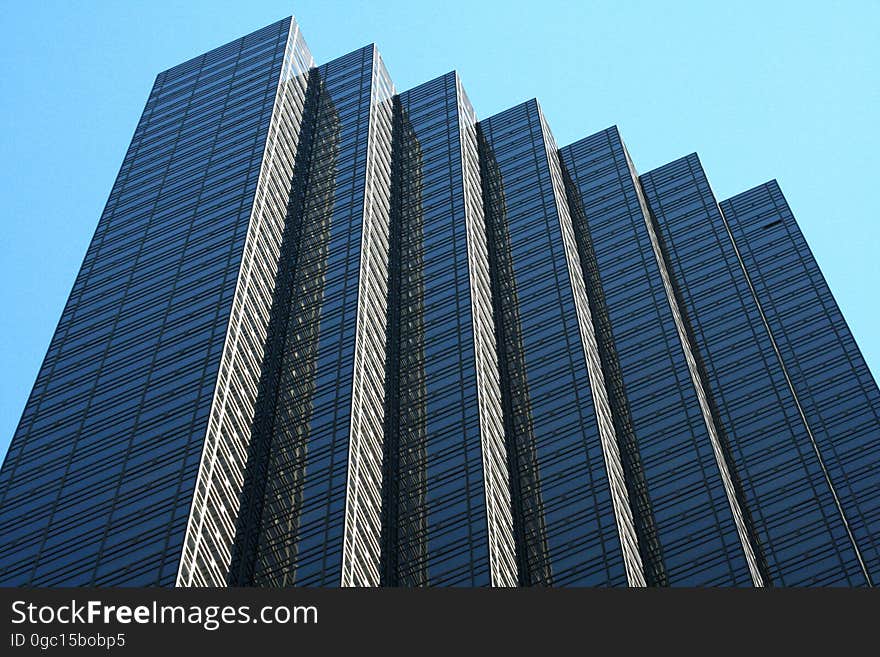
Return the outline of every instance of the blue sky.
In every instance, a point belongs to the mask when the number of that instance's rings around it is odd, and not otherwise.
[[[0,258],[0,455],[6,450],[156,73],[290,14],[295,14],[318,63],[376,41],[399,91],[457,68],[479,116],[484,118],[531,97],[538,97],[560,146],[617,123],[641,172],[697,150],[720,200],[772,178],[778,179],[874,374],[880,373],[880,303],[880,224],[876,207],[880,127],[880,1],[870,0],[840,2],[556,2],[467,2],[213,1],[42,2],[4,2],[0,46],[0,205],[3,209]]]

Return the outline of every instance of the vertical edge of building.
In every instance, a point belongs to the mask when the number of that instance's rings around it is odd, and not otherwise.
[[[600,359],[591,308],[581,267],[577,242],[568,204],[558,149],[540,106],[536,103],[547,159],[549,163],[554,199],[556,204],[567,267],[572,288],[583,350],[586,361],[608,480],[629,586],[645,586],[644,568],[641,557],[622,463]]]
[[[226,584],[235,533],[235,524],[241,496],[261,365],[261,355],[265,344],[282,236],[284,229],[305,100],[308,71],[314,62],[295,19],[291,18],[280,76],[275,83],[277,88],[243,253],[202,455],[176,582],[178,586],[222,586]]]
[[[696,391],[728,502],[734,521],[741,545],[754,585],[761,586],[765,584],[759,563],[759,554],[748,525],[743,507],[738,498],[725,443],[720,436],[704,376],[698,360],[697,343],[692,337],[693,329],[686,320],[676,287],[660,233],[660,226],[665,224],[662,212],[658,212],[659,199],[655,194],[653,204],[647,197],[643,181],[653,181],[655,173],[663,168],[652,171],[639,178],[627,151],[627,162],[634,180],[654,253],[659,267],[682,348],[685,354],[693,385]]]
[[[383,75],[374,45],[368,45],[310,70],[305,115],[284,239],[284,261],[279,269],[279,291],[273,303],[269,355],[264,359],[258,410],[246,472],[245,506],[239,515],[230,581],[248,586],[337,586],[341,584],[375,584],[378,565],[378,485],[381,479],[385,327],[384,323],[388,209],[388,116],[378,116],[388,91],[377,90],[377,75]]]
[[[351,423],[345,510],[345,522],[341,584],[345,586],[378,586],[380,579],[380,548],[384,437],[385,366],[389,248],[392,105],[394,86],[377,49],[373,46],[372,74],[363,217],[351,410]]]
[[[633,164],[615,126],[564,148],[562,154],[574,200],[583,203],[574,214],[577,228],[582,226],[582,241],[591,242],[590,232],[597,234],[595,257],[584,262],[597,297],[608,302],[597,307],[600,313],[597,324],[603,332],[605,369],[623,444],[620,449],[627,457],[627,477],[637,516],[640,542],[651,584],[704,586],[754,583],[744,552],[738,559],[733,551],[742,541],[728,512],[740,510],[725,483],[726,463],[719,455],[713,420],[671,279]],[[670,472],[664,459],[675,453],[682,466]],[[693,487],[694,476],[706,481],[706,486]],[[718,523],[719,514],[727,520]]]
[[[643,462],[642,449],[652,450],[650,444],[644,444],[645,421],[638,394],[648,387],[645,382],[657,379],[657,371],[647,372],[639,364],[657,359],[653,352],[662,348],[658,334],[666,328],[658,308],[656,284],[649,276],[651,253],[645,254],[644,224],[637,204],[630,174],[621,155],[622,144],[615,128],[610,128],[558,150],[569,207],[596,335],[599,354],[632,511],[647,586],[667,585],[669,581],[662,544],[654,514],[648,477]],[[660,442],[668,433],[651,426],[648,442]],[[665,408],[649,415],[660,416],[669,413]],[[646,339],[653,343],[647,349],[641,348]],[[654,398],[654,389],[645,391]],[[629,328],[641,323],[637,330]]]
[[[476,115],[456,72],[455,76],[461,145],[471,306],[476,364],[477,390],[479,407],[491,579],[493,586],[515,586],[517,582],[516,563],[507,458],[505,450],[498,357],[493,318],[485,212],[482,199]]]
[[[490,270],[500,372],[518,574],[520,585],[617,585],[641,583],[639,557],[625,490],[606,467],[606,457],[614,464],[614,452],[606,452],[607,440],[600,432],[612,431],[605,393],[599,393],[597,410],[592,388],[605,385],[592,362],[583,320],[589,322],[589,307],[580,270],[556,150],[534,99],[482,120],[478,125],[479,152],[490,257]]]
[[[715,418],[711,409],[705,381],[695,357],[695,346],[689,336],[675,291],[669,269],[652,215],[648,207],[643,187],[628,152],[624,148],[628,167],[633,178],[651,242],[652,248],[660,270],[669,303],[699,402],[718,467],[743,551],[754,585],[764,586],[764,577],[759,566],[759,556],[747,526],[742,506],[737,497],[735,486],[719,434]]]
[[[395,96],[392,179],[392,252],[390,261],[385,486],[383,493],[383,584],[391,586],[479,586],[516,584],[515,560],[488,271],[489,265],[480,187],[475,115],[455,72],[451,72]]]

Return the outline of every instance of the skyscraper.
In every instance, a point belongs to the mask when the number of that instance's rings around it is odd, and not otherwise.
[[[399,94],[373,44],[318,67],[292,17],[158,74],[0,472],[0,583],[8,585],[507,586],[702,586],[871,585],[880,580],[880,393],[775,180],[717,204],[696,154],[639,176],[615,127],[559,149],[535,99],[479,121],[454,71]]]

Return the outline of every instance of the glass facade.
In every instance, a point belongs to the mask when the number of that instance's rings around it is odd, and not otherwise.
[[[489,585],[493,582],[515,584],[515,573],[498,380],[491,319],[485,227],[481,209],[474,114],[454,72],[399,95],[395,102],[394,165],[392,172],[392,243],[386,431],[385,583],[389,585]],[[507,512],[504,524],[489,519],[494,495],[499,497],[494,514]],[[477,369],[484,369],[482,382],[492,390],[481,393]],[[497,535],[502,545],[489,545],[493,524]],[[483,445],[502,447],[484,456]],[[493,573],[489,563],[498,561],[498,572]],[[484,341],[482,357],[477,353]]]
[[[391,101],[393,89],[375,47],[371,45],[317,68],[310,74],[306,112],[307,127],[288,220],[291,232],[282,267],[286,268],[284,294],[277,296],[273,356],[264,362],[263,397],[255,423],[245,502],[248,513],[240,515],[233,583],[273,586],[335,585],[343,581],[344,545],[350,535],[352,543],[346,576],[377,583],[380,519],[383,381],[390,182]]]
[[[296,29],[290,18],[161,73],[156,80],[58,326],[0,474],[0,581],[5,584],[104,585],[174,584],[222,362],[231,369],[226,355],[227,329],[242,300],[238,292],[239,270],[263,236],[251,225],[267,156],[267,138],[289,38]]]
[[[639,176],[615,127],[559,149],[535,99],[479,122],[455,71],[398,94],[374,44],[316,66],[295,21],[290,17],[161,73],[156,80],[0,471],[0,585],[321,586],[871,586],[880,579],[880,393],[777,184],[772,181],[717,204],[696,154]]]
[[[627,583],[627,571],[613,501],[612,479],[607,469],[600,432],[613,432],[603,382],[590,377],[589,360],[599,361],[595,344],[588,346],[582,332],[584,283],[577,264],[571,262],[571,244],[565,244],[566,229],[571,230],[556,152],[536,101],[529,101],[479,123],[482,172],[486,213],[493,264],[492,279],[512,495],[519,577],[522,584],[561,585],[616,585]],[[603,403],[597,414],[596,399]]]
[[[295,23],[289,34],[280,77],[277,83],[274,109],[268,129],[265,151],[230,317],[194,496],[177,581],[178,585],[221,585],[229,568],[234,522],[240,502],[250,437],[250,425],[255,413],[257,390],[255,385],[265,354],[269,316],[280,266],[280,250],[285,225],[288,194],[293,176],[304,109],[306,77],[312,58]]]
[[[880,581],[880,505],[877,465],[880,460],[880,392],[776,181],[771,181],[724,201],[720,205],[774,344],[774,348],[810,433],[814,448],[822,460],[826,478],[831,485],[849,532],[856,543],[862,565],[875,585]],[[842,577],[832,580],[841,583],[860,583],[862,579],[857,573],[848,580]],[[813,544],[822,546],[825,540],[819,533]]]
[[[696,154],[690,155],[641,176],[650,210],[657,219],[691,327],[694,343],[700,355],[730,455],[738,475],[769,583],[784,585],[835,584],[861,584],[865,582],[858,555],[825,473],[825,468],[793,395],[732,240]]]
[[[628,444],[620,446],[624,454],[630,452],[628,474],[648,582],[654,585],[752,585],[752,580],[740,542],[698,397],[675,322],[674,311],[663,282],[662,267],[655,254],[636,178],[617,128],[611,128],[560,150],[569,184],[574,220],[582,234],[585,275],[601,302],[598,325],[603,326],[606,356],[603,360],[619,436]]]

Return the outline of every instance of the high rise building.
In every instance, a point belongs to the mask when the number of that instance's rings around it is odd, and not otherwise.
[[[290,17],[158,75],[0,471],[0,585],[507,586],[869,586],[880,581],[880,393],[775,180],[718,203],[695,154],[639,176],[615,127],[559,149],[536,100],[479,121],[455,72],[398,93],[374,45],[316,66],[295,21]]]

